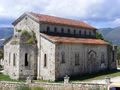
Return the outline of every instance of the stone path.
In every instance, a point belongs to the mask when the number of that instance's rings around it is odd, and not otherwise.
[[[107,83],[105,81],[105,79],[101,79],[103,80],[97,80],[87,81],[90,83],[94,83],[103,84]],[[115,77],[111,78],[111,82],[120,82],[120,76]]]

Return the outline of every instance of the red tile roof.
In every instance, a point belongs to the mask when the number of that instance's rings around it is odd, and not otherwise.
[[[96,30],[96,28],[89,25],[88,24],[81,21],[80,21],[69,19],[62,18],[53,16],[46,15],[34,13],[32,12],[27,13],[30,15],[31,15],[36,18],[40,21],[42,22],[56,24],[65,25],[77,27],[86,28],[92,30]]]
[[[49,40],[56,43],[62,43],[75,44],[91,44],[104,45],[108,45],[109,43],[103,40],[99,39],[95,39],[81,38],[67,37],[53,36],[41,33],[41,36],[48,39]]]

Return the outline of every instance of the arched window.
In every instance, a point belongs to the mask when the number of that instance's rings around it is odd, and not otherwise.
[[[61,60],[62,58],[61,63],[65,63],[65,53],[63,52],[61,52]]]
[[[57,28],[55,26],[54,30],[55,34],[57,32]]]
[[[47,67],[47,56],[48,55],[44,54],[44,67]]]
[[[75,65],[79,65],[79,53],[75,53]]]
[[[51,27],[47,26],[47,32],[50,32],[50,28]]]
[[[64,28],[61,28],[61,33],[64,33]]]
[[[15,61],[16,57],[15,52],[13,55],[13,66],[17,65],[16,64],[16,59]]]
[[[29,54],[25,53],[25,66],[28,66],[28,55]]]

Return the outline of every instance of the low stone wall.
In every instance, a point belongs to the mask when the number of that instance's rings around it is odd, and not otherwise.
[[[27,84],[25,83],[11,82],[0,82],[0,90],[16,90],[17,87],[21,86],[36,87],[42,87],[46,90],[107,90],[106,87],[107,89],[107,85],[105,84],[100,84],[86,83],[71,83],[67,84],[59,83],[44,83],[40,82],[39,84],[39,82]]]
[[[0,90],[16,90],[17,87],[21,86],[25,86],[27,85],[23,83],[13,82],[1,81],[0,82]]]

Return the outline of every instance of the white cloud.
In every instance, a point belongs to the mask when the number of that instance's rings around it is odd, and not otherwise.
[[[115,25],[120,26],[120,18],[118,18],[114,20],[111,24]]]
[[[74,17],[84,17],[88,16],[88,13],[91,12],[92,8],[94,8],[95,5],[99,5],[99,4],[103,3],[104,0],[49,0],[51,1],[45,0],[36,0],[32,1],[28,0],[1,0],[0,7],[0,13],[1,16],[10,16],[15,17],[22,13],[26,11],[35,11],[49,14],[61,16],[68,17],[66,16],[71,17],[71,16]],[[1,9],[3,9],[5,10],[1,10]]]
[[[46,12],[54,15],[58,15],[68,17],[79,17],[84,18],[90,16],[88,13],[90,13],[92,9],[93,9],[95,5],[98,5],[104,2],[104,0],[63,0],[65,1],[57,0],[52,0],[49,6],[46,7]]]
[[[27,11],[40,11],[38,10],[42,11],[43,7],[47,5],[47,4],[46,0],[41,1],[39,0],[32,1],[28,0],[1,0],[0,7],[0,11],[0,16],[11,17],[17,17],[21,14]],[[1,10],[1,9],[5,9],[3,10]]]
[[[87,21],[92,21],[98,23],[102,22],[103,21],[107,23],[117,24],[120,21],[118,20],[120,17],[120,12],[117,10],[120,10],[119,4],[120,6],[120,0],[33,0],[35,1],[27,0],[1,0],[0,3],[0,18],[3,17],[12,18],[16,18],[20,16],[23,13],[27,11],[32,11],[42,13],[53,15],[65,17],[69,18],[80,19]],[[117,20],[118,21],[114,21],[116,20]]]

